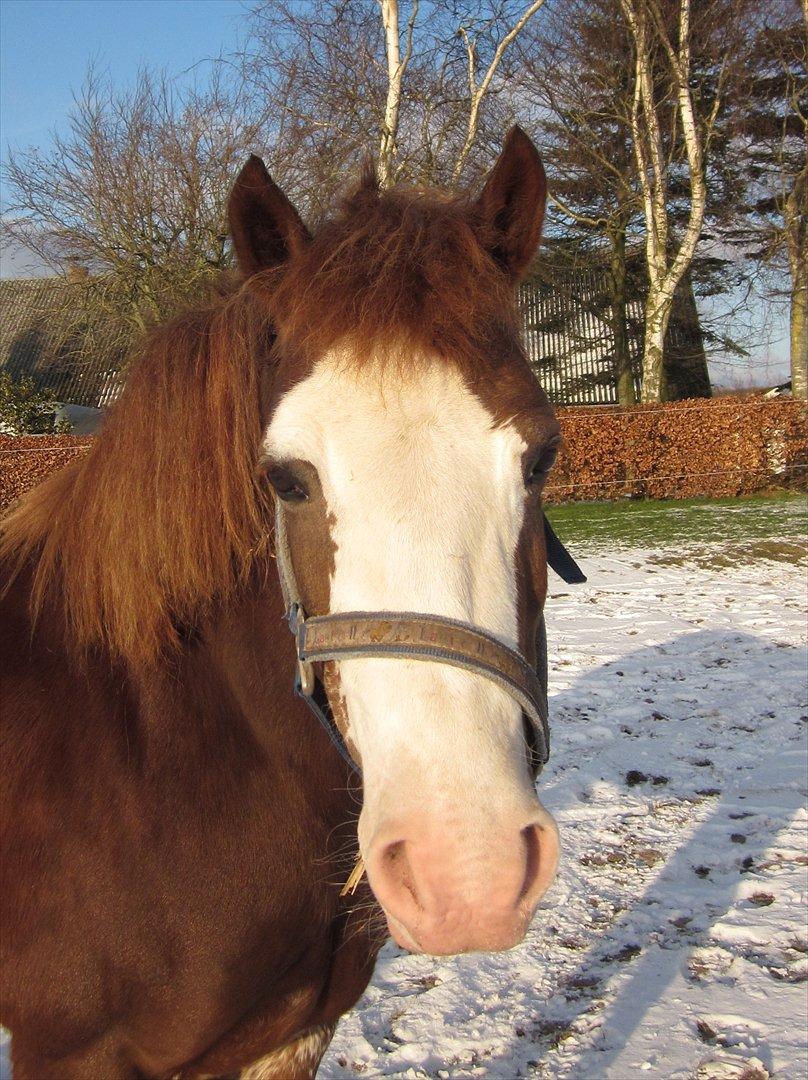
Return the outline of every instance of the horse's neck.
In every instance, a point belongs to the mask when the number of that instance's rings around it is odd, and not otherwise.
[[[294,644],[285,619],[280,589],[275,578],[242,594],[221,609],[216,616],[189,638],[177,663],[144,680],[141,697],[148,740],[156,740],[157,751],[174,758],[179,744],[190,754],[199,756],[203,766],[207,755],[216,757],[210,766],[221,772],[266,762],[274,769],[288,772],[279,779],[288,780],[299,791],[310,788],[323,794],[323,813],[332,813],[327,793],[336,792],[334,804],[340,814],[346,786],[345,766],[304,703],[293,694],[295,655]],[[165,729],[156,734],[155,726]]]

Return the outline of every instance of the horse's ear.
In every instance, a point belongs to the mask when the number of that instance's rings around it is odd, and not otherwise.
[[[508,132],[500,156],[488,177],[476,204],[481,219],[483,238],[492,255],[515,281],[519,280],[528,268],[539,244],[544,216],[547,188],[545,172],[538,152],[530,139],[520,127],[514,126]]]
[[[252,154],[237,177],[229,198],[228,209],[229,224],[239,267],[246,279],[260,271],[277,265],[298,252],[309,242],[310,236],[295,208],[271,178],[262,160]]]

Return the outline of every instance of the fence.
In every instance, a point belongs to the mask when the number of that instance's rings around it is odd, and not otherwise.
[[[524,343],[534,371],[555,405],[616,403],[615,345],[610,294],[610,272],[601,254],[593,253],[570,264],[556,252],[542,260],[539,272],[520,287],[520,306]],[[58,401],[102,408],[112,402],[121,388],[127,354],[109,324],[99,324],[92,333],[93,347],[75,338],[71,310],[78,300],[61,279],[0,282],[3,318],[0,322],[0,363],[15,377],[28,374],[39,388],[51,390]],[[644,308],[641,260],[634,251],[628,260],[628,299],[625,312],[625,328],[632,375],[637,397],[640,390]],[[665,348],[675,362],[670,366],[681,374],[693,367],[689,359],[694,355],[707,375],[698,323],[690,326],[682,296],[677,293]],[[676,396],[705,392],[688,377],[686,387],[676,386]]]
[[[552,280],[530,279],[521,286],[519,296],[524,342],[531,367],[550,398],[556,405],[617,403],[617,390],[614,366],[615,344],[606,291],[606,275],[601,269],[592,269],[563,275],[555,274]],[[641,300],[631,300],[627,306],[626,317],[628,346],[635,392],[639,397],[641,381],[643,305]]]
[[[808,404],[788,399],[769,400],[753,396],[690,401],[630,408],[570,408],[557,410],[565,442],[545,490],[547,503],[648,497],[661,498],[717,497],[751,494],[776,487],[804,487],[808,481]],[[50,472],[85,453],[94,440],[90,437],[60,436],[0,436],[0,512]]]
[[[532,368],[555,406],[617,404],[616,348],[610,272],[601,255],[571,265],[547,260],[540,265],[540,273],[523,283],[518,294],[524,343]],[[690,275],[685,275],[675,294],[665,341],[666,374],[673,397],[709,397],[710,389],[706,354]],[[626,298],[624,310],[619,315],[624,324],[628,361],[637,401],[641,391],[644,335],[645,283],[643,265],[635,250],[627,261]]]

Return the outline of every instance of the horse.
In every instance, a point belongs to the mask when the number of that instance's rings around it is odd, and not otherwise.
[[[395,186],[381,191],[369,169],[313,234],[257,157],[251,157],[235,181],[227,207],[238,277],[152,333],[132,362],[125,388],[86,455],[51,476],[19,502],[3,523],[0,652],[3,656],[2,921],[2,1021],[11,1032],[14,1080],[313,1077],[339,1018],[361,997],[388,932],[405,949],[436,954],[508,949],[521,941],[557,866],[557,826],[535,794],[536,750],[546,758],[538,698],[530,683],[548,576],[540,494],[559,443],[559,424],[524,355],[516,313],[516,288],[537,253],[547,184],[539,155],[527,135],[514,127],[477,196]],[[359,857],[365,874],[358,887],[343,888]]]

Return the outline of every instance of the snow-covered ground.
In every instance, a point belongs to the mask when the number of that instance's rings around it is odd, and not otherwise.
[[[559,821],[564,851],[559,879],[545,899],[525,944],[506,954],[439,959],[407,955],[389,944],[383,949],[372,984],[355,1011],[342,1020],[319,1077],[494,1078],[540,1077],[579,1080],[632,1080],[636,1077],[757,1080],[805,1077],[808,968],[806,810],[806,555],[793,526],[799,503],[772,507],[768,540],[720,542],[713,527],[709,540],[642,551],[595,537],[584,546],[562,532],[589,575],[589,584],[572,588],[552,578],[547,610],[551,660],[552,758],[540,781],[541,797]]]
[[[524,944],[506,954],[439,959],[407,955],[388,943],[381,955],[373,982],[355,1011],[342,1020],[319,1077],[560,1078],[583,1080],[650,1078],[805,1078],[808,969],[806,807],[806,560],[794,538],[795,502],[772,510],[782,516],[787,543],[722,543],[714,540],[658,550],[608,550],[602,539],[590,542],[581,560],[590,583],[572,588],[552,578],[547,608],[551,663],[552,758],[540,781],[540,796],[559,821],[563,846],[562,868]]]

